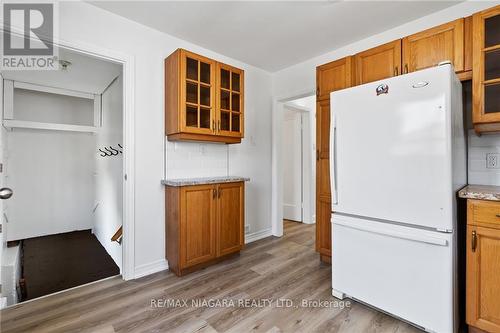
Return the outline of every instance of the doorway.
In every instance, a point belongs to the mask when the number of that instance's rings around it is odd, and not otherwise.
[[[2,187],[11,187],[14,193],[11,199],[3,201],[2,239],[11,246],[4,249],[1,257],[3,274],[10,270],[11,294],[2,287],[2,297],[12,296],[5,306],[17,301],[41,296],[47,292],[25,294],[28,286],[35,286],[33,275],[53,276],[53,280],[63,278],[56,288],[45,288],[51,293],[119,274],[128,279],[133,277],[133,233],[126,232],[133,229],[133,171],[130,167],[133,156],[131,123],[131,68],[133,64],[130,58],[102,50],[93,50],[59,45],[59,59],[69,61],[56,72],[2,72],[2,121],[0,146],[3,154],[0,176]],[[29,274],[27,267],[30,260],[40,269],[45,263],[51,274],[45,274],[39,270]],[[73,268],[65,263],[78,262]],[[66,267],[60,270],[48,268],[55,267]]]
[[[307,96],[287,101],[283,105],[281,152],[282,160],[282,212],[283,220],[309,224],[315,224],[315,161],[314,157],[315,147],[315,96]]]

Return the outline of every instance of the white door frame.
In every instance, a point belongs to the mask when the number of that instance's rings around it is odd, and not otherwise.
[[[124,184],[123,189],[123,227],[122,250],[122,276],[124,280],[135,279],[135,171],[135,128],[134,124],[135,112],[134,104],[135,88],[134,74],[135,64],[135,59],[133,55],[126,54],[94,45],[73,41],[67,41],[57,38],[52,42],[55,46],[101,59],[121,64],[123,72],[123,140],[124,144],[123,157]],[[16,27],[11,27],[11,34],[16,34],[23,38],[23,30]],[[0,30],[3,33],[3,26]]]
[[[282,145],[284,104],[289,101],[313,95],[315,95],[315,90],[307,89],[290,94],[273,98],[272,127],[272,202],[271,200],[272,208],[271,212],[272,226],[272,235],[279,237],[283,236],[283,175],[281,171],[283,167],[283,163],[281,151]]]

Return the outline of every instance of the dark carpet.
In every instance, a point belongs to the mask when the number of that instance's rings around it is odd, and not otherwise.
[[[32,238],[23,241],[23,275],[26,285],[26,300],[35,298],[119,274],[119,269],[111,257],[90,230],[86,230]]]

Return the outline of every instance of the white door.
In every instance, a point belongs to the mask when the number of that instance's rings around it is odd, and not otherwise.
[[[0,126],[0,229],[0,279],[2,276],[3,254],[4,244],[6,241],[6,224],[4,211],[5,207],[4,206],[5,200],[9,199],[12,194],[11,188],[5,188],[5,160],[6,160],[4,152],[5,150],[5,130],[3,126]],[[0,74],[0,111],[0,115],[3,115],[3,79]],[[6,304],[4,302],[5,300],[2,287],[2,291],[0,291],[0,309]],[[4,283],[0,280],[0,284]]]
[[[348,217],[334,214],[332,230],[332,285],[334,296],[348,295],[434,332],[452,333],[454,326],[454,289],[455,283],[453,249],[453,234],[443,233]]]
[[[331,94],[332,125],[331,144],[333,211],[349,214],[387,220],[439,229],[453,229],[452,208],[453,202],[451,178],[450,89],[450,69],[446,67],[416,72],[340,91]],[[377,95],[376,90],[382,84],[387,84],[388,92]],[[423,87],[414,88],[418,84]],[[422,82],[428,83],[425,87]]]
[[[5,237],[4,236],[5,229],[4,220],[4,211],[3,200],[0,200],[0,224],[2,229],[0,233],[0,286],[2,283],[2,271],[3,259],[2,261],[3,255],[3,250]],[[2,118],[3,116],[3,78],[0,74],[0,107]],[[0,132],[0,164],[4,162],[3,149],[4,145],[2,132]],[[3,186],[3,170],[1,170],[0,177],[0,188],[4,187]],[[1,290],[0,293],[0,308],[4,307],[3,306],[3,295]],[[0,131],[3,131],[3,126],[0,126]]]
[[[302,221],[302,140],[301,113],[296,111],[285,110],[283,132],[283,215],[284,219],[296,221]]]

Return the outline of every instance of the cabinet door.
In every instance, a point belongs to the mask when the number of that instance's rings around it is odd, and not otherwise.
[[[403,39],[403,53],[404,73],[411,72],[435,66],[440,62],[448,60],[452,62],[456,72],[464,71],[464,19],[459,19],[415,34]]]
[[[331,202],[329,157],[330,119],[330,92],[347,88],[352,85],[352,64],[351,57],[347,57],[319,67],[317,69],[317,74],[318,94],[316,106],[316,145],[317,149],[316,156],[316,251],[320,252],[322,260],[331,257]]]
[[[500,6],[495,7],[478,13],[473,15],[473,121],[476,131],[481,132],[500,131]]]
[[[498,229],[480,227],[469,225],[467,228],[467,290],[466,319],[468,324],[488,332],[500,332],[500,285],[499,281],[500,273],[500,230]]]
[[[317,99],[322,100],[328,99],[331,92],[351,86],[352,58],[347,56],[346,58],[340,59],[321,66],[318,66],[316,70],[317,92]]]
[[[180,219],[181,221],[181,247],[180,259],[183,268],[207,261],[216,257],[216,187],[213,185],[200,185],[198,186],[187,186],[182,188],[180,201],[181,205]]]
[[[316,251],[323,255],[331,256],[331,201],[330,178],[329,155],[330,103],[330,99],[317,102],[316,118],[317,122],[317,136],[316,177]]]
[[[358,85],[392,77],[401,74],[401,40],[398,40],[373,48],[357,54],[354,56],[355,72],[355,84]]]
[[[215,83],[216,81],[215,76],[216,62],[210,59],[181,49],[180,66],[180,125],[181,131],[186,133],[207,134],[215,134]]]
[[[240,182],[238,183],[230,183],[218,185],[218,222],[217,233],[218,237],[217,244],[217,256],[220,256],[235,252],[240,251],[244,243],[244,183]]]
[[[221,136],[237,137],[242,138],[244,134],[244,71],[234,67],[220,63],[217,63],[217,132]]]

